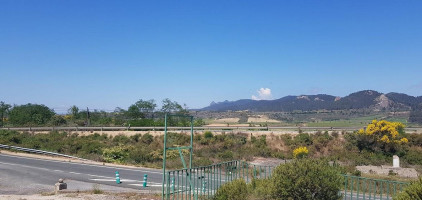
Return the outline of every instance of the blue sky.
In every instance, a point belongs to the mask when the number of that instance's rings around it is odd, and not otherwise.
[[[38,103],[46,105],[61,113],[72,105],[110,111],[117,107],[126,108],[139,99],[154,99],[159,102],[166,97],[182,104],[186,103],[189,108],[198,108],[206,106],[212,101],[247,99],[276,99],[287,95],[316,94],[320,93],[341,96],[364,89],[372,89],[381,92],[401,92],[416,96],[422,95],[422,1],[258,1],[79,1],[75,0],[69,1],[46,0],[40,1],[0,0],[0,100],[12,104]]]

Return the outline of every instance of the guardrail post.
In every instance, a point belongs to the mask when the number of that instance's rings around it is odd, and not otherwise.
[[[119,172],[117,171],[115,172],[116,178],[116,184],[120,184],[121,183],[120,178]]]
[[[144,174],[143,182],[143,186],[144,188],[147,187],[147,174]]]

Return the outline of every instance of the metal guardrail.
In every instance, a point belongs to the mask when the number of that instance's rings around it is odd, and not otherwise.
[[[26,148],[14,146],[12,146],[0,144],[0,148],[5,149],[10,149],[27,152],[30,153],[44,154],[45,155],[57,156],[69,158],[82,160],[85,161],[89,161],[89,160],[68,155],[52,152],[45,151],[41,150]]]
[[[364,127],[258,127],[236,126],[201,126],[199,127],[194,127],[194,131],[281,131],[285,130],[296,131],[302,130],[303,131],[323,131],[327,130],[332,131],[356,131]],[[36,132],[37,131],[53,131],[57,130],[62,131],[130,131],[128,130],[137,131],[164,131],[165,127],[156,127],[152,126],[146,127],[128,127],[120,126],[118,127],[6,127],[0,128],[0,130],[30,131]],[[168,130],[181,131],[187,131],[191,129],[191,127],[168,127]],[[422,127],[413,127],[411,128],[405,128],[405,131],[410,133],[415,132],[422,132]]]
[[[196,167],[191,169],[184,169],[168,171],[166,172],[165,181],[165,193],[163,199],[208,199],[215,195],[218,188],[225,183],[231,182],[236,179],[244,179],[247,183],[255,179],[269,178],[273,170],[274,166],[265,166],[255,165],[242,161],[235,161],[219,163],[207,166]]]
[[[390,200],[395,195],[403,190],[409,183],[404,182],[387,180],[377,179],[355,176],[347,175],[343,175],[344,179],[344,186],[342,194],[344,195],[344,200],[360,199],[364,199],[362,200],[368,199],[385,200],[383,199]]]
[[[224,184],[237,179],[243,179],[248,183],[255,179],[265,179],[270,178],[275,166],[263,166],[251,164],[243,161],[235,161],[219,163],[207,166],[196,167],[191,169],[183,169],[167,171],[164,184],[165,193],[162,199],[212,199],[218,189]],[[396,181],[369,178],[341,174],[344,178],[344,182],[339,193],[342,194],[344,200],[364,200],[368,199],[379,200],[391,200],[394,195],[402,191],[409,183]]]
[[[28,131],[49,131],[59,130],[82,131],[112,131],[135,130],[164,130],[165,127],[155,127],[149,126],[151,127],[6,127],[0,128],[0,130],[5,130]],[[268,131],[279,130],[335,130],[339,131],[340,130],[357,130],[363,127],[258,127],[236,126],[202,126],[200,127],[194,127],[194,130],[254,130]],[[169,130],[190,130],[192,127],[168,127]]]

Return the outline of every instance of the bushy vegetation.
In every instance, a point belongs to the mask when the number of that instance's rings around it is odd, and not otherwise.
[[[271,197],[274,199],[318,199],[324,200],[333,199],[340,199],[341,197],[338,192],[343,182],[343,178],[340,174],[340,168],[330,166],[327,161],[322,160],[300,159],[287,164],[280,165],[275,169],[271,178],[272,187],[271,192]]]
[[[413,182],[408,186],[401,192],[396,195],[393,199],[396,200],[422,200],[422,178],[419,178],[419,180]]]
[[[171,113],[183,115],[189,113],[185,105],[183,106],[176,102],[167,98],[162,101],[162,105],[161,109],[158,109],[154,99],[148,100],[140,100],[129,106],[127,110],[118,107],[112,112],[98,111],[100,110],[79,109],[76,105],[69,107],[67,115],[60,115],[55,113],[53,109],[51,109],[44,105],[33,104],[19,105],[12,106],[1,101],[0,104],[0,126],[19,127],[25,126],[29,127],[36,126],[164,126],[164,113]],[[187,118],[170,118],[167,123],[172,126],[188,126],[190,122]],[[194,120],[194,124],[200,126],[204,123],[201,119]]]
[[[31,104],[25,104],[27,105],[15,106],[10,110],[10,111],[8,115],[9,117],[9,122],[14,125],[21,126],[36,126],[43,125],[50,121],[54,115],[54,111],[43,105]]]
[[[372,151],[381,151],[385,153],[394,154],[398,153],[399,151],[403,151],[404,144],[408,143],[408,139],[404,135],[404,127],[402,123],[396,122],[390,122],[383,120],[380,121],[374,120],[367,127],[366,129],[360,129],[357,134],[356,139],[357,144],[360,150],[365,149]]]
[[[44,150],[77,156],[98,161],[149,166],[150,167],[161,167],[163,151],[163,136],[154,136],[148,133],[129,136],[119,135],[112,137],[105,134],[78,135],[77,133],[71,133],[54,131],[46,134],[32,134],[28,132],[21,133],[16,131],[0,130],[0,144],[4,144]],[[197,134],[194,138],[194,161],[195,166],[212,164],[212,163],[237,159],[243,160],[250,159],[255,156],[271,156],[270,149],[265,142],[265,137],[254,137],[254,141],[249,140],[245,134],[228,134],[211,136],[210,134],[203,135]],[[187,146],[190,142],[190,136],[186,134],[168,133],[168,146]],[[178,151],[168,151],[168,160],[169,168],[177,168],[181,167],[179,155]],[[187,155],[189,151],[182,152]]]
[[[293,154],[294,158],[303,158],[307,156],[309,151],[308,150],[306,147],[299,147],[293,150]]]
[[[290,159],[295,157],[294,149],[297,149],[296,157],[306,151],[299,151],[299,147],[306,148],[308,158],[318,158],[323,157],[335,161],[339,161],[350,167],[349,172],[353,172],[356,165],[391,165],[393,152],[384,148],[380,148],[375,144],[365,141],[361,134],[357,132],[353,133],[349,132],[333,133],[319,131],[315,133],[300,133],[295,136],[287,134],[281,135],[268,134],[259,136],[243,133],[224,133],[217,134],[209,132],[194,135],[194,166],[207,165],[218,162],[233,160],[252,160],[256,157]],[[0,130],[0,144],[5,144],[50,151],[73,155],[98,161],[140,165],[152,167],[161,167],[163,148],[163,136],[154,136],[148,133],[138,134],[130,136],[120,135],[112,137],[105,134],[78,135],[77,133],[59,132],[55,131],[45,134],[32,134],[28,132],[21,133],[13,131]],[[401,143],[395,152],[401,159],[402,166],[411,165],[421,165],[420,153],[422,153],[422,134],[406,134],[407,143]],[[190,142],[190,136],[185,134],[168,133],[168,146],[187,146]],[[179,153],[169,151],[168,168],[175,168],[181,167]],[[403,136],[396,136],[397,140]]]
[[[248,197],[248,193],[249,191],[246,182],[242,179],[238,179],[231,182],[225,184],[218,189],[214,197],[215,200],[244,200]]]
[[[341,169],[338,167],[330,166],[326,160],[304,159],[300,159],[293,162],[281,165],[278,166],[273,173],[272,177],[268,179],[255,179],[247,185],[244,180],[237,180],[222,186],[218,191],[214,199],[222,199],[229,200],[240,199],[244,200],[253,199],[279,199],[316,200],[335,200],[343,198],[339,193],[344,178],[341,175]]]

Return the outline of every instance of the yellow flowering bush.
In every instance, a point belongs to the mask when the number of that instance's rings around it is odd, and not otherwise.
[[[408,139],[404,137],[404,125],[399,122],[391,122],[384,120],[376,121],[378,120],[373,120],[367,127],[366,129],[361,129],[357,132],[358,138],[358,143],[361,149],[365,148],[375,150],[382,150],[386,152],[395,152],[403,144],[408,143]]]
[[[294,158],[303,158],[307,156],[309,152],[307,148],[308,147],[299,147],[293,150],[293,154]]]

